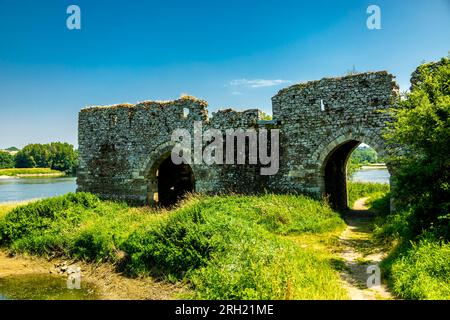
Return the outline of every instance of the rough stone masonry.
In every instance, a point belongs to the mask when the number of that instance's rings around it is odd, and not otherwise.
[[[386,152],[386,146],[381,133],[390,119],[385,111],[395,106],[399,91],[392,75],[384,71],[363,73],[337,78],[329,78],[297,84],[281,90],[272,98],[273,121],[261,121],[262,112],[256,109],[239,112],[230,109],[217,111],[209,118],[206,101],[186,96],[177,100],[164,102],[148,101],[133,105],[127,104],[84,108],[79,114],[79,143],[80,163],[78,173],[78,191],[92,192],[105,199],[122,200],[135,205],[153,204],[171,205],[186,192],[199,192],[213,194],[233,192],[246,194],[263,192],[286,193],[305,193],[319,197],[328,196],[331,204],[338,209],[347,207],[346,176],[346,163],[351,152],[361,143],[370,144],[382,157]],[[171,134],[176,129],[183,128],[193,130],[194,121],[201,121],[203,129],[214,128],[223,130],[230,129],[280,129],[280,160],[278,173],[271,176],[260,176],[260,165],[228,165],[184,164],[176,166],[171,161],[170,155],[174,144],[171,140]]]

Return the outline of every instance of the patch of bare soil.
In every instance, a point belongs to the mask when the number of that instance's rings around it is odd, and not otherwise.
[[[101,299],[106,300],[167,300],[176,299],[189,291],[185,286],[178,284],[172,284],[154,279],[150,277],[130,278],[116,271],[113,265],[104,263],[100,264],[92,264],[81,262],[74,262],[55,259],[49,261],[43,258],[23,256],[10,256],[5,251],[0,251],[0,278],[4,277],[21,275],[42,274],[53,274],[63,277],[67,277],[66,271],[71,267],[81,267],[82,280],[91,283],[97,288],[97,292]]]
[[[367,197],[356,200],[353,210],[350,210],[344,217],[348,226],[341,235],[339,239],[341,250],[341,256],[345,264],[346,270],[340,274],[352,300],[366,300],[389,299],[393,299],[387,288],[381,277],[381,285],[368,288],[367,281],[371,275],[368,271],[368,266],[377,266],[387,254],[377,247],[372,238],[372,234],[371,229],[374,213],[368,210],[365,204]]]

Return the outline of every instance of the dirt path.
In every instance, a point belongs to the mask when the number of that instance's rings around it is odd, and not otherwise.
[[[346,213],[344,218],[348,226],[341,235],[339,239],[341,247],[341,256],[343,259],[346,267],[346,271],[342,272],[341,276],[347,289],[352,300],[365,300],[392,299],[391,295],[387,290],[386,286],[381,278],[382,285],[367,288],[367,279],[371,276],[367,272],[367,268],[372,265],[377,266],[385,256],[385,253],[375,245],[372,239],[371,227],[374,214],[370,212],[365,204],[368,198],[361,198],[356,201],[353,209]]]
[[[81,268],[82,276],[83,281],[89,282],[95,286],[101,299],[104,300],[149,300],[172,299],[176,298],[187,291],[185,288],[179,285],[173,285],[166,282],[162,282],[149,277],[133,279],[125,276],[115,271],[114,266],[103,263],[98,265],[79,262],[72,264],[71,261],[66,261],[55,259],[51,261],[42,258],[19,256],[11,257],[5,251],[0,251],[0,278],[4,277],[20,275],[45,274],[53,274],[63,277],[68,277],[62,270],[68,266],[73,265]]]

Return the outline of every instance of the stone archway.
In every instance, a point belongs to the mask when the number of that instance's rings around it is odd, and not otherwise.
[[[173,205],[187,193],[195,191],[195,176],[193,168],[188,164],[175,165],[171,159],[171,154],[173,147],[173,143],[165,143],[152,152],[145,164],[141,174],[147,181],[147,186],[146,203],[150,205],[155,205],[168,206]]]
[[[347,163],[353,151],[362,143],[370,145],[381,157],[386,154],[384,142],[381,137],[375,135],[369,131],[363,132],[348,132],[340,135],[336,138],[322,145],[320,153],[317,153],[319,168],[319,177],[318,175],[320,190],[322,195],[328,198],[330,205],[337,210],[345,210],[348,208],[347,193]],[[389,165],[387,170],[391,172]]]

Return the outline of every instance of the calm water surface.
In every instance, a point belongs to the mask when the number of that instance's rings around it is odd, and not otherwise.
[[[76,178],[72,177],[64,177],[62,178],[12,178],[0,179],[0,203],[5,202],[14,202],[42,198],[46,198],[65,194],[67,193],[76,191]]]
[[[91,284],[81,282],[81,289],[67,289],[67,278],[52,275],[38,274],[30,274],[31,275],[8,276],[10,277],[0,278],[0,300],[94,300],[98,299],[98,294],[96,288]]]
[[[388,183],[389,183],[389,179],[390,177],[389,173],[387,169],[361,169],[356,172],[353,176],[352,180],[354,181],[365,182]]]

